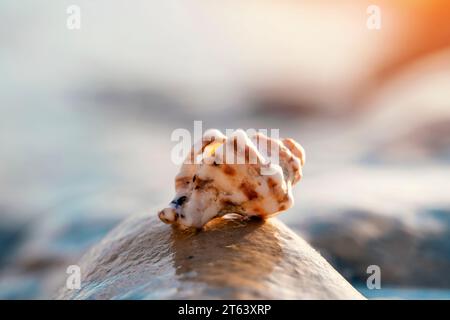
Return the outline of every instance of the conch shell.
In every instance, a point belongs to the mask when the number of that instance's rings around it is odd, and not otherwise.
[[[265,218],[275,215],[293,206],[292,186],[296,184],[302,177],[302,170],[305,160],[305,153],[302,147],[292,139],[272,139],[261,133],[255,133],[249,137],[243,130],[237,130],[228,138],[216,129],[206,131],[201,140],[191,148],[191,152],[185,160],[175,180],[176,196],[169,206],[159,212],[159,218],[166,223],[173,223],[191,227],[200,228],[213,218],[222,216],[229,213],[234,213],[245,216]]]

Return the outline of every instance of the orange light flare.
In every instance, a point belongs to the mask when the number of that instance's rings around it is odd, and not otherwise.
[[[206,29],[213,34],[214,46],[220,49],[223,60],[228,62],[239,85],[246,89],[263,109],[270,109],[287,114],[291,113],[314,114],[318,112],[337,113],[366,105],[372,94],[391,78],[415,61],[450,45],[450,0],[343,0],[339,1],[323,0],[258,0],[217,2],[202,0],[200,8],[202,19],[195,19],[203,22]],[[366,9],[372,4],[381,7],[381,30],[369,30],[366,23],[369,16]]]

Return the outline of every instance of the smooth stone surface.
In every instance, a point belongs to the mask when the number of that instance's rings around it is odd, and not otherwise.
[[[316,216],[300,224],[298,228],[307,240],[324,255],[333,266],[343,275],[353,283],[365,283],[368,276],[367,271],[367,266],[375,264],[380,267],[382,284],[400,287],[450,288],[450,277],[447,272],[450,268],[450,213],[449,209],[431,208],[414,211],[409,214],[399,213],[392,215],[361,210],[338,212],[334,215]]]
[[[132,217],[120,224],[82,258],[80,264],[82,274],[81,289],[77,290],[61,289],[58,298],[63,299],[360,299],[364,297],[355,289],[324,259],[304,241],[281,222],[275,219],[264,221],[256,220],[244,221],[236,216],[214,220],[201,231],[183,230],[163,224],[155,217],[147,214]]]

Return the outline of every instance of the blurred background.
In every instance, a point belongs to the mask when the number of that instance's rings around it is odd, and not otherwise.
[[[193,129],[193,120],[203,120],[203,128],[279,128],[281,136],[296,138],[306,149],[307,159],[302,182],[295,188],[296,206],[279,217],[311,243],[339,272],[369,298],[450,298],[450,3],[445,0],[337,0],[234,0],[96,1],[2,0],[0,10],[0,299],[50,299],[65,281],[67,265],[75,264],[83,253],[126,216],[144,211],[151,215],[173,197],[173,179],[178,169],[170,160],[172,130],[179,128]],[[381,290],[366,289],[367,267],[373,264],[381,266]],[[81,30],[69,30],[66,25],[68,5],[78,5],[81,10]],[[374,4],[381,9],[381,30],[367,29],[368,6]]]

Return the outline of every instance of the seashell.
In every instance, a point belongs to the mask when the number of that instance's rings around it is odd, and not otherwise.
[[[273,216],[290,208],[293,204],[292,187],[302,178],[302,170],[305,160],[305,153],[303,148],[292,139],[273,139],[259,132],[249,136],[242,130],[236,130],[228,137],[217,130],[213,129],[205,132],[201,140],[195,143],[175,179],[176,196],[169,206],[159,212],[158,216],[164,223],[172,223],[190,227],[200,228],[213,219],[230,213],[234,213],[247,217],[256,217],[265,218]]]

